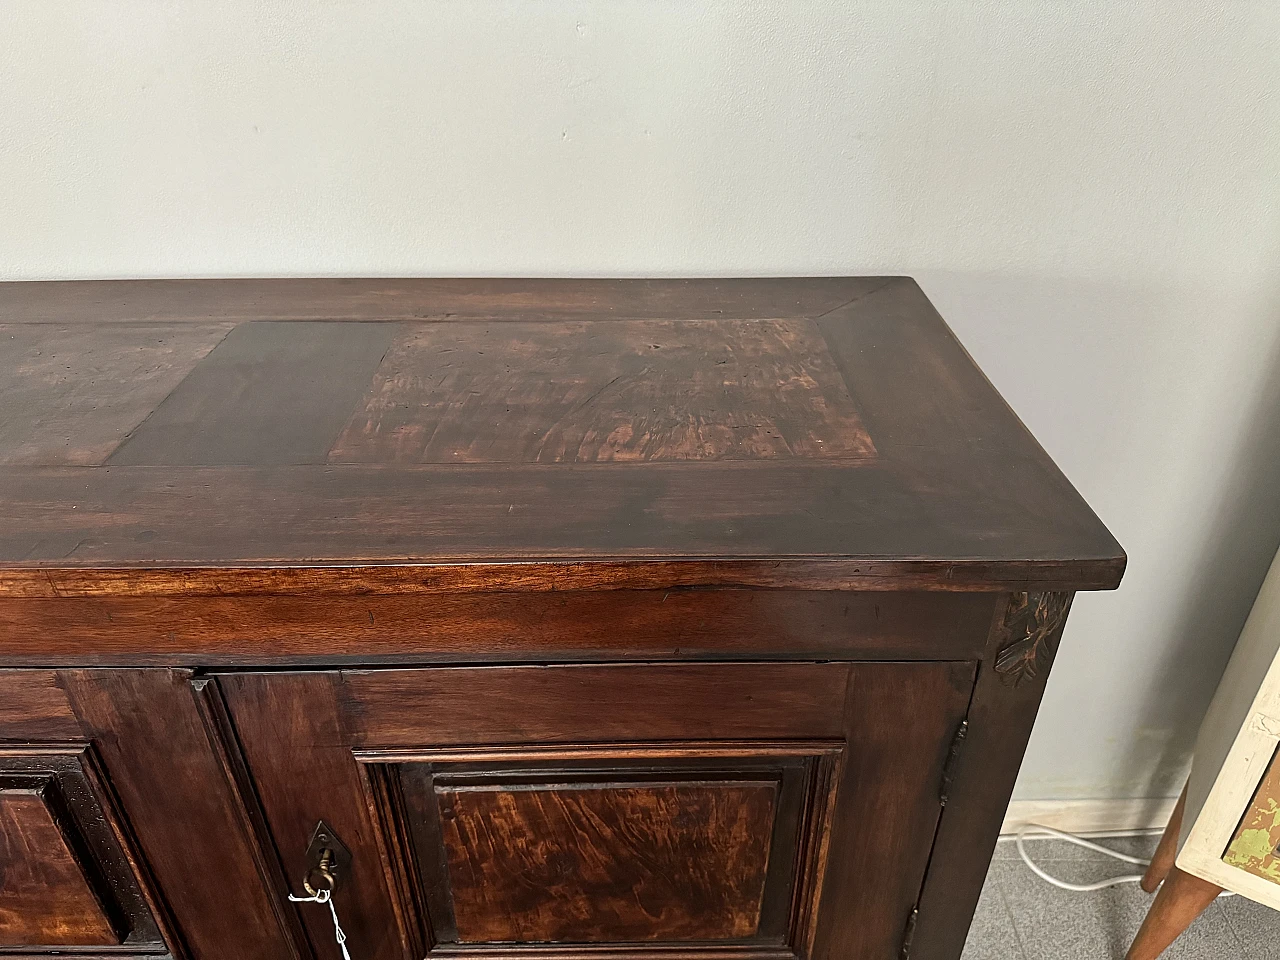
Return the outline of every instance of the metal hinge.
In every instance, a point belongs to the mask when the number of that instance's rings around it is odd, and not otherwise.
[[[943,769],[939,797],[942,807],[947,804],[956,773],[958,762],[966,740],[969,723],[966,718],[958,727],[951,743]]]
[[[909,916],[904,932],[902,944],[900,952],[900,960],[909,960],[913,941],[918,919],[919,911],[918,906],[914,908]]]

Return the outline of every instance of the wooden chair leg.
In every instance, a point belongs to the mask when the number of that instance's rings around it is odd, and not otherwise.
[[[1153,894],[1169,873],[1175,862],[1179,837],[1186,802],[1187,788],[1185,784],[1150,864],[1140,885],[1145,892]]]
[[[1222,892],[1222,888],[1172,866],[1135,939],[1126,956],[1126,960],[1155,960],[1214,900]]]

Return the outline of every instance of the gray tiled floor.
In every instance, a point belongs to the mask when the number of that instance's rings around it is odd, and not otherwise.
[[[1091,893],[1073,893],[1055,888],[1038,878],[1023,864],[1012,841],[1000,841],[964,953],[964,960],[1121,960],[1152,900],[1135,883]],[[1280,914],[1240,897],[1218,899],[1165,954],[1166,960],[1280,960]],[[1027,849],[1048,872],[1070,882],[1084,883],[1142,870],[1057,840],[1031,840]],[[1149,857],[1158,838],[1148,837],[1098,841],[1132,854]]]

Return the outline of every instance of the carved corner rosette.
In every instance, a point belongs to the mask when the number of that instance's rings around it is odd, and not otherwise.
[[[1047,673],[1055,655],[1062,628],[1074,595],[1063,592],[1013,593],[1002,624],[1002,646],[995,660],[995,670],[1005,684],[1013,686],[1042,677]]]

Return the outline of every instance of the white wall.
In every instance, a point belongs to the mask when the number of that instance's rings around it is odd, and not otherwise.
[[[1130,551],[1130,571],[1120,593],[1079,598],[1019,789],[1022,797],[1116,797],[1167,793],[1280,533],[1280,6],[1266,2],[998,0],[352,0],[156,0],[0,0],[0,276],[5,278],[358,274],[673,275],[914,273],[987,371]]]

